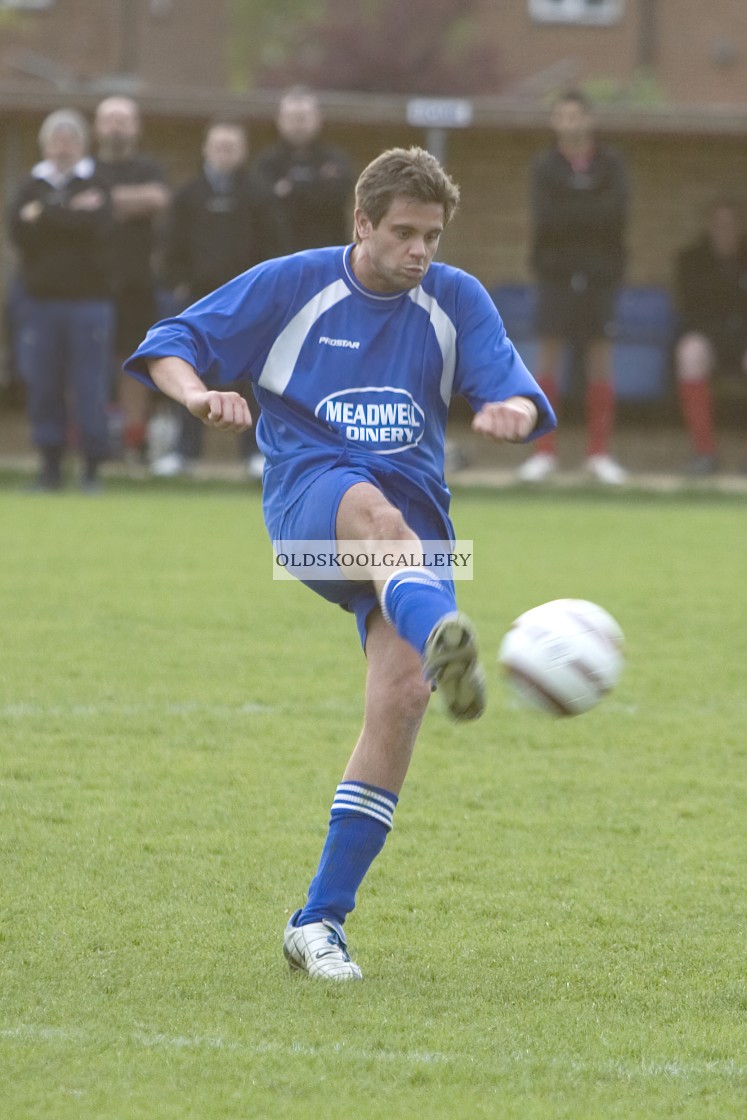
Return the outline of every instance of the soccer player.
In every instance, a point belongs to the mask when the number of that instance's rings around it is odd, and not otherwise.
[[[675,370],[679,400],[692,447],[692,456],[686,466],[686,473],[696,476],[710,475],[718,470],[713,392],[711,387],[714,374],[737,381],[747,373],[747,244],[738,207],[727,199],[720,199],[710,207],[705,231],[676,255],[674,286],[680,321],[680,334],[675,350]]]
[[[369,581],[310,581],[315,591],[354,613],[367,660],[364,725],[333,800],[327,839],[304,906],[293,914],[284,933],[284,950],[291,969],[334,980],[360,979],[361,971],[348,955],[343,926],[364,876],[385,842],[431,690],[437,689],[452,720],[477,719],[484,709],[484,681],[473,623],[457,610],[453,584],[417,562],[382,577],[375,561],[386,541],[403,541],[415,548],[424,540],[454,541],[443,474],[444,431],[451,394],[462,393],[475,411],[472,429],[494,440],[520,441],[550,430],[555,422],[551,407],[507,338],[500,316],[483,286],[467,273],[433,261],[442,232],[458,205],[459,189],[431,154],[415,148],[387,150],[365,169],[357,182],[353,245],[307,251],[259,264],[173,319],[157,324],[127,363],[127,370],[179,401],[208,424],[233,432],[251,423],[247,403],[236,393],[206,389],[201,377],[220,384],[251,375],[261,410],[257,439],[266,456],[263,515],[274,541],[363,541],[372,556]]]
[[[556,142],[536,158],[531,171],[531,205],[533,225],[532,263],[538,282],[537,334],[539,339],[537,362],[537,380],[554,406],[558,400],[560,370],[565,344],[571,344],[584,356],[587,380],[585,397],[587,434],[586,469],[600,483],[611,485],[623,484],[628,474],[608,453],[616,408],[612,371],[612,339],[614,332],[614,299],[624,270],[624,235],[627,222],[628,196],[627,174],[619,153],[596,140],[592,107],[583,93],[571,90],[560,97],[553,107],[551,122]],[[533,455],[519,467],[518,478],[527,482],[539,482],[556,472],[558,464],[554,434],[540,440]]]

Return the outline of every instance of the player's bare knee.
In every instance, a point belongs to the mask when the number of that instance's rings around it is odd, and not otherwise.
[[[675,353],[675,367],[678,380],[685,382],[701,381],[707,379],[711,374],[714,360],[712,348],[709,342],[704,336],[692,332],[683,336],[677,345]]]
[[[372,509],[369,516],[367,528],[370,539],[387,541],[392,540],[405,540],[413,538],[413,534],[399,510],[387,503],[382,502]]]

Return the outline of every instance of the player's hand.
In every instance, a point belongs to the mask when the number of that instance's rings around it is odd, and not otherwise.
[[[252,426],[252,418],[246,399],[238,393],[206,390],[191,392],[184,402],[190,413],[200,419],[208,426],[232,432],[243,432]]]
[[[498,441],[520,442],[527,438],[535,429],[539,415],[536,405],[530,399],[523,397],[513,397],[505,401],[486,404],[473,418],[472,429],[477,433]]]

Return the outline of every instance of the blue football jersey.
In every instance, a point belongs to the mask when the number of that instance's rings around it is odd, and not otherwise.
[[[426,496],[447,510],[450,496],[444,480],[444,439],[449,403],[453,395],[463,395],[476,412],[485,404],[520,394],[533,400],[540,413],[534,437],[556,426],[552,409],[507,336],[500,315],[484,287],[471,275],[445,264],[433,263],[418,288],[390,295],[372,292],[356,281],[350,262],[352,246],[307,251],[258,264],[178,315],[154,325],[124,368],[152,387],[145,359],[175,355],[187,361],[210,386],[250,378],[262,411],[257,432],[258,444],[267,461],[264,482],[265,517],[271,530],[284,510],[318,474],[334,463],[359,464],[408,493]]]

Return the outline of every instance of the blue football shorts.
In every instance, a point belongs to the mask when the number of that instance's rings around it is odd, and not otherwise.
[[[451,542],[455,539],[452,523],[446,514],[424,496],[420,499],[413,498],[360,466],[338,466],[325,471],[304,490],[302,496],[286,510],[281,521],[279,541],[325,540],[335,542],[337,514],[343,495],[353,486],[364,481],[376,486],[388,501],[400,511],[409,527],[423,540]],[[301,580],[304,584],[322,597],[355,615],[361,644],[365,650],[368,617],[379,602],[372,583],[343,579],[338,580]],[[450,588],[456,610],[456,600],[453,582],[444,580],[444,586]]]

